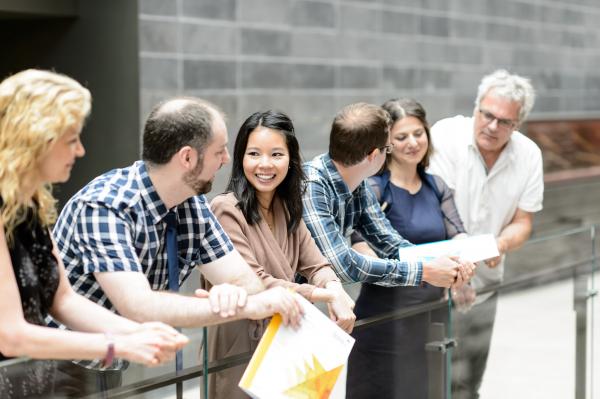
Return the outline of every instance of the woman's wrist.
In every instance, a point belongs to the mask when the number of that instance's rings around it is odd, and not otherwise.
[[[106,342],[106,352],[103,360],[101,365],[104,369],[111,366],[115,357],[115,343],[114,336],[110,333],[106,332],[104,335]]]
[[[325,284],[325,288],[332,289],[343,289],[341,282],[338,280],[333,280],[329,281]]]
[[[345,293],[343,286],[340,281],[336,280],[332,280],[334,281],[331,281],[326,284],[326,288],[335,292],[338,294]]]

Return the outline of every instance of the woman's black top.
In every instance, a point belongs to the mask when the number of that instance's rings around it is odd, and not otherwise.
[[[52,252],[53,245],[48,228],[41,225],[36,211],[30,208],[24,221],[14,228],[12,240],[8,244],[11,261],[19,292],[24,317],[28,323],[42,326],[46,325],[45,321],[53,302],[59,283],[59,276],[58,263]],[[35,396],[48,389],[47,385],[52,383],[54,374],[54,362],[29,361],[16,367],[0,367],[0,397],[10,397]],[[0,352],[0,361],[8,359]],[[0,208],[2,203],[0,198]]]

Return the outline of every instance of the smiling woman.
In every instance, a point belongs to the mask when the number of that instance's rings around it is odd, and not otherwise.
[[[348,332],[354,325],[353,302],[346,294],[330,265],[319,251],[302,219],[302,204],[301,197],[304,180],[298,143],[294,134],[294,127],[288,116],[279,112],[267,111],[254,113],[243,124],[235,141],[231,179],[228,188],[231,192],[217,196],[211,204],[211,208],[236,248],[261,279],[266,288],[283,287],[295,290],[309,300],[328,302],[331,318]],[[244,320],[213,327],[208,334],[210,361],[256,349],[266,321],[251,321]],[[210,398],[243,398],[248,397],[236,386],[243,373],[244,366],[240,366],[210,375]],[[309,284],[298,284],[293,281],[297,272],[308,280]]]

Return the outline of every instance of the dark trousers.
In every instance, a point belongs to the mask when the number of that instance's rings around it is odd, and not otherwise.
[[[429,339],[429,326],[432,321],[446,322],[448,312],[446,308],[372,326],[367,326],[351,334],[356,340],[349,357],[348,368],[346,399],[428,399],[429,362],[425,346]],[[443,289],[426,285],[422,287],[382,287],[364,283],[354,311],[359,319],[370,317],[405,307],[436,300],[442,296]]]
[[[498,294],[496,293],[484,302],[474,306],[467,313],[463,314],[457,311],[453,311],[453,321],[454,335],[457,341],[457,347],[453,350],[452,359],[452,399],[479,399],[479,391],[487,362],[492,335],[496,311]]]
[[[54,390],[56,398],[77,398],[102,392],[113,388],[120,387],[122,383],[122,370],[98,370],[88,369],[68,361],[58,361]]]

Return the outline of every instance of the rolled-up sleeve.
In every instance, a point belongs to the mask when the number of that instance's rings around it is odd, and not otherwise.
[[[422,277],[422,264],[418,262],[403,262],[396,259],[379,259],[365,256],[353,250],[342,233],[342,229],[333,215],[332,200],[328,191],[320,181],[308,181],[306,191],[303,197],[304,213],[304,220],[316,243],[323,254],[331,263],[341,280],[345,282],[357,282],[380,283],[403,286],[410,285],[419,285]]]

